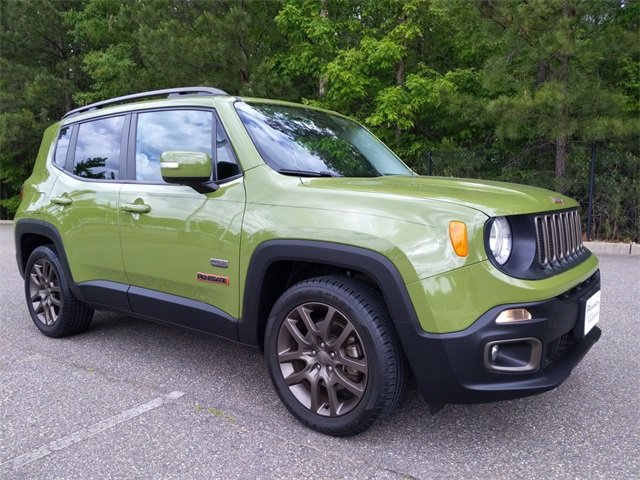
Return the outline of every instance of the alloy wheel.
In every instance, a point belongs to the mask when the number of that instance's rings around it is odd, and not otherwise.
[[[368,374],[368,363],[364,346],[352,322],[341,312],[332,306],[321,303],[310,302],[299,305],[286,316],[280,328],[277,342],[279,367],[288,388],[298,401],[311,411],[322,416],[336,417],[346,414],[355,408],[363,397],[366,390]]]
[[[29,286],[30,300],[35,314],[40,322],[47,326],[53,326],[58,319],[62,308],[62,303],[60,285],[58,276],[52,264],[47,259],[41,258],[33,263],[30,273],[30,281]]]

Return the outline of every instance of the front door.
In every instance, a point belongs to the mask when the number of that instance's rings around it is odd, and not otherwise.
[[[164,110],[138,113],[132,120],[135,131],[135,153],[129,158],[136,166],[131,175],[136,181],[124,185],[121,190],[119,203],[121,240],[124,265],[128,281],[133,287],[129,293],[144,291],[144,295],[159,297],[156,307],[164,302],[176,302],[197,307],[198,303],[210,305],[235,318],[239,316],[239,257],[240,237],[245,198],[243,179],[239,175],[227,182],[223,182],[217,191],[203,195],[189,187],[164,183],[160,175],[160,155],[165,151],[193,151],[204,152],[216,160],[216,118],[212,110],[189,110]],[[136,302],[132,300],[132,308],[136,311]]]

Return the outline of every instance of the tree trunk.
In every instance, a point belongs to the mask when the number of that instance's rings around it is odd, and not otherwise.
[[[401,86],[405,85],[406,77],[406,62],[403,58],[396,66],[396,85]],[[397,147],[400,143],[401,135],[401,130],[399,126],[400,125],[396,125],[395,132],[395,142]]]
[[[563,97],[558,120],[558,131],[556,141],[555,168],[555,177],[556,189],[561,192],[565,189],[564,181],[566,174],[566,167],[568,151],[569,121],[569,107],[568,103],[569,81],[570,53],[564,46],[558,54],[560,65],[558,72],[558,80],[562,86]],[[565,20],[575,16],[575,11],[566,0],[562,8],[562,15]],[[572,35],[570,29],[563,33],[565,33],[569,39]],[[569,27],[565,24],[564,29]]]
[[[327,82],[327,78],[325,73],[321,72],[320,75],[318,89],[318,94],[319,98],[324,96],[326,92]],[[320,17],[324,19],[328,18],[329,14],[327,6],[328,0],[321,0],[321,6]]]
[[[319,81],[319,85],[318,92],[319,97],[323,97],[325,95],[326,91],[327,79],[325,74],[321,74]]]
[[[564,178],[566,171],[567,148],[568,144],[567,134],[560,134],[556,142],[555,165],[555,175],[557,180]]]
[[[63,77],[65,105],[65,113],[70,111],[72,108],[72,100],[71,95],[69,91],[69,80],[68,69],[65,63],[63,70]]]

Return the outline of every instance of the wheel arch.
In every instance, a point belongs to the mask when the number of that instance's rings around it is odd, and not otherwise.
[[[56,228],[52,225],[41,220],[21,219],[16,222],[15,227],[15,236],[16,258],[20,274],[24,279],[26,265],[29,257],[35,248],[44,245],[53,245],[62,265],[66,277],[69,281],[70,288],[76,297],[81,298],[81,292],[73,280],[61,236]]]
[[[417,326],[418,320],[403,279],[395,265],[384,255],[368,249],[329,242],[298,240],[270,240],[259,245],[254,251],[248,267],[243,298],[243,314],[238,326],[238,335],[240,342],[262,347],[267,320],[272,307],[279,296],[292,284],[311,276],[307,272],[319,269],[319,274],[352,272],[357,276],[362,276],[381,292],[394,324],[410,322]],[[296,271],[296,267],[303,268],[302,272]]]

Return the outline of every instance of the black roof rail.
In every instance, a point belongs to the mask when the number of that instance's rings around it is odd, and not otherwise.
[[[122,96],[94,103],[71,110],[64,115],[63,119],[73,115],[101,108],[118,103],[123,103],[137,99],[153,97],[167,97],[186,95],[203,95],[226,96],[228,93],[220,89],[209,87],[195,86],[197,87],[186,87],[174,88],[150,91]]]

